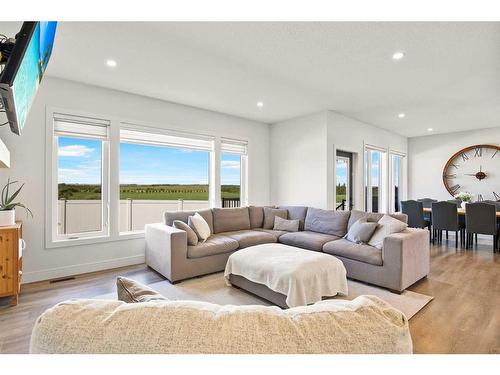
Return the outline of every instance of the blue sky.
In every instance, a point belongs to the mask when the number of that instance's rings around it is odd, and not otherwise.
[[[184,149],[179,149],[122,143],[120,147],[120,184],[208,184],[209,174],[209,152]],[[64,137],[59,137],[59,183],[70,183],[95,184],[100,183],[101,165],[101,142],[97,140],[89,140]],[[221,184],[240,184],[240,156],[222,153],[221,164]]]

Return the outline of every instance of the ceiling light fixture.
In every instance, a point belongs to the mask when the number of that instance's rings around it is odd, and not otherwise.
[[[404,58],[405,57],[405,53],[401,51],[397,51],[399,52],[395,52],[392,56],[392,59],[398,61],[396,60],[400,60]]]
[[[432,132],[433,130],[433,128],[428,128],[427,131]]]
[[[106,61],[106,65],[109,67],[115,67],[117,66],[117,62],[115,60],[109,59]]]
[[[404,113],[399,113],[398,116],[398,118],[405,118],[406,114]]]
[[[257,103],[257,107],[262,108],[264,105],[265,104],[261,101],[260,101],[258,102]]]

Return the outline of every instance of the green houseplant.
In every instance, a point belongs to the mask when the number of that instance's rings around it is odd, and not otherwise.
[[[21,207],[25,209],[27,214],[31,215],[33,217],[31,210],[23,204],[19,202],[14,201],[21,191],[24,185],[24,183],[11,194],[9,190],[11,186],[17,184],[19,181],[12,181],[11,182],[9,178],[6,185],[2,188],[0,200],[0,226],[7,226],[15,224],[15,207]]]

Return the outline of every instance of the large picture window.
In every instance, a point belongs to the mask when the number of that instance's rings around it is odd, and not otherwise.
[[[209,163],[214,141],[210,139],[190,139],[182,137],[123,129],[121,133],[120,156],[120,232],[126,232],[143,230],[145,224],[163,221],[162,216],[165,211],[204,209],[209,207]]]
[[[367,146],[365,149],[365,207],[368,212],[387,212],[387,190],[386,186],[387,170],[387,153],[382,149]]]

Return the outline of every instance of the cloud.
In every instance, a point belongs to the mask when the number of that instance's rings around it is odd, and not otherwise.
[[[223,160],[221,163],[221,167],[227,169],[240,169],[240,162],[238,161]]]
[[[66,146],[62,146],[58,148],[58,155],[62,157],[86,157],[90,155],[94,150],[95,149],[82,145],[70,145]]]

